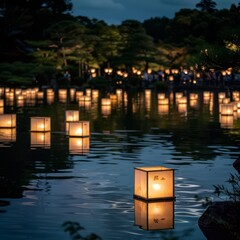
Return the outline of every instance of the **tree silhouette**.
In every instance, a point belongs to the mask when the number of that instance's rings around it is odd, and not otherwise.
[[[212,12],[216,10],[216,4],[217,6],[216,2],[215,2],[211,0],[201,0],[200,2],[196,4],[196,8],[198,8],[202,11],[208,12]]]

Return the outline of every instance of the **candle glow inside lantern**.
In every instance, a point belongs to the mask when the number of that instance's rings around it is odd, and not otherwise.
[[[223,104],[220,104],[220,110],[219,110],[222,116],[223,115],[233,115],[234,109],[234,107],[232,103],[225,104],[221,103]]]
[[[34,148],[32,147],[39,148],[43,148],[47,149],[50,148],[51,139],[51,135],[50,132],[31,132],[31,147]]]
[[[90,123],[87,121],[77,121],[75,122],[69,122],[69,133],[68,133],[70,137],[89,137],[90,135]]]
[[[69,130],[69,122],[72,122],[79,121],[79,111],[77,110],[66,110],[65,112],[66,128],[67,133]]]
[[[51,130],[51,121],[50,117],[31,117],[31,131],[34,132],[47,132]]]
[[[0,128],[15,128],[16,126],[16,114],[1,114],[0,117]]]
[[[165,167],[157,166],[150,167],[152,166],[148,167],[139,167],[135,168],[134,177],[134,196],[145,200],[171,199],[175,198],[174,193],[174,170]]]
[[[173,229],[174,227],[174,200],[168,201],[158,201],[150,202],[142,201],[138,199],[134,199],[134,207],[135,225],[136,225],[145,230],[154,230]]]
[[[160,115],[163,114],[167,114],[169,111],[169,105],[161,104],[159,104],[158,107],[158,112]]]

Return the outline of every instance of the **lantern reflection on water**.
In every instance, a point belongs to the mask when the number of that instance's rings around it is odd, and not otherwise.
[[[16,114],[1,114],[0,117],[0,128],[12,128],[16,127]]]
[[[50,117],[31,117],[31,131],[36,132],[46,132],[51,130],[51,121]]]
[[[31,132],[31,147],[34,148],[43,148],[47,149],[50,148],[51,142],[51,136],[50,132]]]
[[[234,116],[232,115],[224,115],[220,114],[219,119],[220,124],[222,128],[229,128],[227,129],[233,128],[234,120]]]
[[[145,230],[154,230],[173,229],[174,227],[174,200],[168,201],[156,201],[150,202],[142,201],[138,199],[134,199],[134,205],[135,225],[136,225]]]
[[[88,137],[83,137],[85,138],[79,137],[69,137],[69,150],[70,154],[82,154],[87,153],[89,152],[90,144],[90,138]]]
[[[175,170],[164,167],[159,166],[153,167],[139,167],[135,168],[134,175],[134,196],[141,199],[148,200],[170,199],[174,199],[175,198],[174,193],[174,171]]]

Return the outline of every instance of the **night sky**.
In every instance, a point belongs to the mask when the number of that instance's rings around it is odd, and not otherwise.
[[[194,9],[196,5],[201,0],[72,0],[73,8],[72,14],[75,16],[85,16],[91,19],[95,18],[99,20],[103,20],[109,24],[121,24],[122,21],[132,19],[141,21],[141,22],[152,17],[164,17],[173,18],[175,13],[183,8],[187,8]],[[232,3],[238,5],[239,0],[216,0],[217,5],[217,9],[221,9],[225,8],[229,9]]]

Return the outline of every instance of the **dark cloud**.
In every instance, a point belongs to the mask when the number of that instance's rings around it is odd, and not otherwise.
[[[72,0],[73,6],[73,14],[76,15],[85,16],[91,18],[95,18],[101,20],[103,20],[109,24],[121,24],[122,21],[132,19],[143,21],[152,17],[164,17],[173,18],[175,13],[184,8],[189,8],[193,9],[200,0]],[[230,9],[231,3],[238,4],[239,0],[218,0],[214,2],[216,2],[219,9],[226,8]]]

